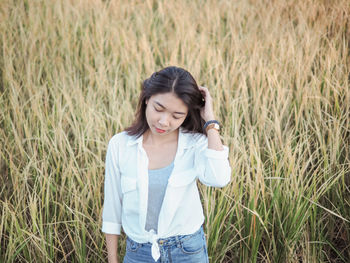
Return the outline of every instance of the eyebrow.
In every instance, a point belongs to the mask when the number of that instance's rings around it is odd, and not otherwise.
[[[155,103],[164,109],[165,109],[167,108],[160,103],[156,101],[155,102]],[[181,112],[175,112],[173,113],[178,114],[184,115],[187,113]]]

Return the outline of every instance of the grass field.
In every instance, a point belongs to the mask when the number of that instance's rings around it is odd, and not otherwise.
[[[107,262],[104,237],[100,230],[103,199],[104,162],[108,139],[131,124],[142,81],[156,70],[171,64],[188,69],[200,84],[208,87],[213,97],[217,117],[223,125],[222,138],[229,147],[233,181],[222,190],[200,186],[206,215],[205,230],[207,234],[210,262],[348,262],[350,255],[350,6],[349,0],[207,0],[150,1],[48,0],[0,0],[0,262]],[[124,236],[120,239],[121,257],[125,248]]]

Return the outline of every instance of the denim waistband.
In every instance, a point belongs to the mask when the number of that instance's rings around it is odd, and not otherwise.
[[[197,231],[192,234],[186,235],[181,235],[173,236],[166,238],[161,238],[157,239],[157,235],[151,236],[152,242],[143,243],[139,243],[134,241],[127,236],[127,240],[137,246],[150,246],[153,259],[156,261],[160,258],[161,249],[166,249],[174,246],[179,247],[181,246],[181,242],[183,242],[197,235],[201,235],[202,233],[204,236],[203,226],[201,226]]]
[[[157,243],[161,246],[169,246],[177,244],[181,241],[184,241],[192,237],[201,233],[203,229],[203,226],[201,226],[195,233],[187,235],[181,235],[173,236],[166,238],[161,238],[157,240]]]

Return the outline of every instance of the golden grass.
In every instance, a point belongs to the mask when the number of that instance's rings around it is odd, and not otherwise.
[[[210,262],[345,262],[350,256],[350,170],[350,51],[350,3],[346,0],[324,1],[319,0],[269,1],[258,0],[216,1],[101,1],[97,0],[73,1],[26,0],[18,1],[2,0],[0,4],[0,146],[0,214],[0,262],[102,262],[106,260],[103,235],[100,231],[103,191],[104,158],[108,139],[131,123],[142,80],[156,70],[169,65],[176,65],[188,69],[201,85],[208,86],[214,98],[216,114],[223,125],[222,138],[230,148],[230,160],[233,170],[231,184],[223,189],[201,188],[206,215],[206,228]],[[121,239],[121,252],[125,245]]]

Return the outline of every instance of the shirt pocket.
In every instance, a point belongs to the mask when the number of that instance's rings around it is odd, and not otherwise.
[[[136,179],[125,176],[121,176],[121,187],[123,198],[123,212],[127,215],[125,216],[130,216],[138,213],[139,205],[139,192],[137,188],[137,183]]]
[[[125,176],[122,176],[121,179],[121,189],[123,194],[128,193],[128,192],[137,190],[137,183],[136,179]]]
[[[185,187],[189,185],[195,181],[197,177],[197,175],[196,170],[192,168],[193,169],[190,169],[177,173],[170,177],[168,184],[169,186],[178,188],[179,187]]]
[[[174,215],[179,208],[183,214],[192,215],[192,211],[198,211],[192,207],[200,205],[200,201],[196,181],[197,175],[195,169],[189,169],[187,170],[172,174],[168,182],[168,186],[164,201],[166,205],[165,204],[165,209],[170,216]],[[182,219],[185,220],[185,218]]]

